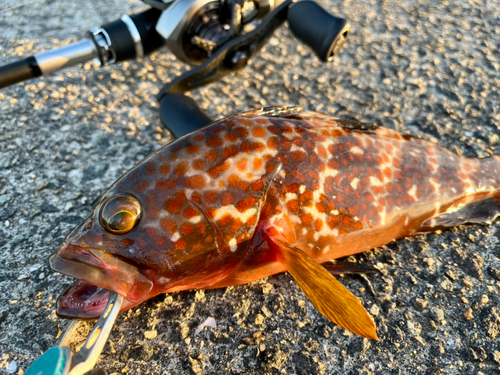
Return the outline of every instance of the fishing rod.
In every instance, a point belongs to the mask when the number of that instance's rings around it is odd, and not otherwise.
[[[345,19],[333,16],[313,1],[271,0],[141,0],[150,7],[138,14],[124,15],[119,19],[89,31],[88,38],[63,47],[33,55],[0,67],[0,89],[30,79],[50,74],[65,68],[93,60],[100,67],[128,60],[142,58],[165,46],[180,60],[192,66],[190,70],[163,86],[158,96],[161,122],[176,138],[207,125],[212,121],[185,92],[208,84],[245,67],[251,58],[261,50],[277,28],[287,21],[292,32],[297,38],[310,47],[321,61],[331,61],[342,47],[348,35],[350,26]]]
[[[88,38],[66,46],[27,57],[0,67],[0,88],[56,72],[65,68],[93,60],[100,67],[128,60],[142,58],[165,46],[180,60],[192,66],[187,72],[165,84],[158,94],[161,122],[176,138],[209,124],[212,120],[184,93],[218,80],[226,75],[244,68],[252,57],[262,49],[276,29],[286,21],[295,36],[311,48],[321,61],[331,61],[343,45],[348,35],[350,26],[346,20],[330,14],[315,2],[307,0],[295,2],[291,0],[142,0],[149,8],[136,14],[128,15],[89,31]],[[73,356],[68,347],[78,322],[71,324],[56,347],[49,349],[27,370],[26,375],[78,375],[86,373],[96,375],[107,374],[103,369],[92,370],[107,340],[121,305],[123,298],[110,290],[110,297],[104,313],[96,324],[83,348]]]

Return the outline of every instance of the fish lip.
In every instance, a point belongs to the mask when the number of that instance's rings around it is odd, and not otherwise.
[[[150,279],[134,266],[126,262],[99,249],[84,247],[68,243],[63,243],[54,254],[50,255],[49,262],[50,266],[53,270],[61,273],[100,287],[106,289],[115,291],[131,302],[135,304],[145,300],[153,288],[154,284]]]

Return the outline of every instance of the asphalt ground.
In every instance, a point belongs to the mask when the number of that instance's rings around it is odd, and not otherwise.
[[[281,274],[247,285],[207,291],[192,291],[161,295],[120,316],[98,365],[115,374],[497,374],[500,370],[500,269],[499,224],[460,226],[447,231],[401,240],[354,257],[354,261],[377,263],[382,272],[338,278],[359,297],[375,319],[380,341],[374,342],[352,335],[328,321],[308,302],[289,274]],[[151,152],[172,139],[161,127],[155,95],[163,83],[188,69],[164,49],[145,60],[97,69],[88,64],[0,90],[0,371],[20,374],[43,352],[52,346],[66,324],[54,315],[55,299],[73,280],[51,271],[46,260],[69,232],[89,212],[99,195],[118,177]],[[334,115],[375,123],[430,140],[471,158],[500,154],[500,8],[496,1],[362,0],[320,3],[332,13],[350,19],[352,29],[345,48],[333,62],[323,64],[283,26],[245,70],[190,94],[214,118],[263,106],[292,104]],[[1,11],[21,2],[4,0],[0,4],[0,63],[5,63],[78,40],[85,35],[86,30],[143,8],[139,1],[84,1],[40,0],[11,10]],[[209,317],[214,317],[218,328],[206,328],[195,336],[196,328]],[[87,324],[74,339],[76,346],[92,326]]]

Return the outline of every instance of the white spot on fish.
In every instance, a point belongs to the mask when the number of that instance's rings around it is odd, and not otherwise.
[[[173,242],[175,242],[179,240],[180,239],[180,235],[179,232],[176,232],[172,235],[171,240]]]
[[[353,153],[358,154],[362,154],[364,153],[363,150],[356,146],[353,147],[349,150]]]
[[[415,199],[417,199],[416,195],[417,187],[415,183],[408,192],[407,194],[414,198]]]
[[[377,178],[372,176],[370,176],[370,184],[373,186],[382,186],[382,182]]]
[[[196,216],[189,218],[189,222],[195,224],[199,223],[201,220],[201,216],[199,215],[197,216]]]
[[[434,187],[436,191],[436,194],[440,194],[440,190],[441,184],[438,183],[433,180],[435,179],[430,179],[430,181],[429,181]]]
[[[237,247],[237,242],[236,238],[232,238],[229,242],[229,244],[231,252],[232,252],[236,251]]]
[[[380,221],[381,225],[385,225],[386,221],[387,214],[386,210],[386,206],[383,206],[381,210],[379,211],[380,215]],[[360,219],[356,217],[355,220],[359,220]]]
[[[304,148],[299,147],[295,144],[292,144],[290,151],[305,151]]]
[[[357,189],[357,186],[359,182],[359,180],[357,177],[355,178],[351,181],[351,185],[353,189]]]
[[[234,205],[226,205],[228,206],[223,206],[218,208],[216,211],[215,216],[213,219],[215,222],[227,214],[230,214],[233,218],[237,218],[241,220],[241,221],[245,223],[252,217],[257,213],[257,209],[254,207],[248,209],[244,212],[242,213],[238,211]]]

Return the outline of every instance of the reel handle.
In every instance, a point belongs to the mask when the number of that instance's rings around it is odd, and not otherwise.
[[[344,19],[333,16],[330,14],[314,1],[306,0],[294,3],[289,7],[287,18],[290,27],[294,35],[300,40],[306,44],[313,50],[320,60],[325,62],[331,61],[338,52],[344,43],[348,35],[350,28],[349,23]]]
[[[172,134],[176,138],[182,137],[184,135],[210,124],[213,120],[206,115],[200,108],[193,99],[182,94],[174,93],[167,93],[160,99],[160,119],[163,124]]]

